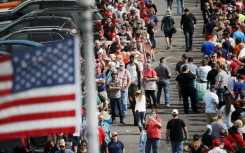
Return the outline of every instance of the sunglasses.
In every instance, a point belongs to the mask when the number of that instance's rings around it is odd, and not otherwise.
[[[139,22],[136,24],[141,24]]]
[[[80,145],[83,146],[87,146],[85,145]]]
[[[134,48],[132,49],[136,49],[138,48]]]
[[[117,135],[112,135],[115,136],[119,136]]]

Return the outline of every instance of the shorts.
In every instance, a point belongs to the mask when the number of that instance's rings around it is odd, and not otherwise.
[[[166,38],[167,37],[172,38],[172,33],[170,32],[164,32]]]
[[[217,120],[218,116],[218,114],[216,113],[206,113],[207,123],[210,124],[215,121]]]
[[[108,100],[108,98],[106,90],[105,90],[101,92],[98,92],[98,96],[99,95],[103,97],[107,100]]]

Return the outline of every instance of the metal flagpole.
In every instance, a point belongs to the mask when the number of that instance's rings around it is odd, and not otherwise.
[[[96,109],[96,95],[95,97],[96,92],[95,75],[94,61],[93,40],[93,36],[92,32],[93,30],[92,17],[92,13],[89,9],[85,9],[80,20],[80,25],[79,25],[82,30],[83,50],[85,58],[85,73],[86,93],[86,99],[87,107],[86,111],[87,117],[88,137],[88,153],[99,153],[98,134],[98,128],[97,130],[98,125]],[[94,1],[92,0],[78,0],[78,1],[81,5],[82,6],[90,6],[94,5]]]

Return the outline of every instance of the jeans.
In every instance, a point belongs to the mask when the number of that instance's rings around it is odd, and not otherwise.
[[[222,105],[223,107],[224,103],[224,99],[223,101],[224,94],[224,92],[223,88],[217,88],[217,92],[216,93],[219,99],[219,107],[220,109]]]
[[[146,97],[149,101],[150,105],[152,105],[151,101],[151,97],[152,97],[153,103],[156,108],[156,101],[155,90],[145,90],[145,95]]]
[[[183,14],[184,8],[184,0],[177,0],[177,14],[180,15],[180,6],[182,11],[181,14]]]
[[[167,7],[171,9],[169,10],[172,10],[172,6],[173,0],[167,0]]]
[[[183,102],[185,114],[186,113],[190,112],[189,111],[189,106],[188,97],[190,97],[192,109],[193,111],[197,111],[197,92],[195,88],[194,87],[191,89],[181,89],[182,94],[183,98]]]
[[[152,146],[153,153],[159,153],[159,149],[160,139],[158,138],[147,138],[145,149],[145,153],[150,153],[151,149]]]
[[[160,82],[157,82],[158,91],[157,92],[157,104],[160,104],[161,92],[162,94],[162,88],[164,90],[165,102],[165,104],[168,104],[170,100],[169,91],[169,84],[166,83],[162,81],[158,81]]]
[[[120,101],[122,109],[122,115],[125,116],[127,115],[127,110],[128,96],[128,91],[127,89],[124,93],[122,88],[121,90],[121,96]],[[117,106],[115,106],[115,114],[119,114],[117,113],[119,112]]]
[[[173,153],[183,153],[183,141],[173,141],[175,142],[171,142],[172,152]]]
[[[117,105],[119,111],[120,121],[123,121],[122,109],[121,108],[120,98],[110,98],[111,107],[112,117],[113,122],[115,119],[115,105]]]
[[[156,39],[155,35],[150,35],[149,37],[152,44],[152,48],[156,48],[157,39]]]
[[[146,112],[145,111],[141,112],[136,111],[135,114],[137,122],[139,127],[142,127],[145,123],[145,114]]]
[[[192,42],[193,32],[189,32],[185,31],[184,30],[185,40],[186,49],[191,50],[192,48]]]

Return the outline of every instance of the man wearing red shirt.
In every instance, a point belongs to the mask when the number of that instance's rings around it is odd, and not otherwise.
[[[151,101],[151,97],[153,101],[153,103],[155,108],[157,108],[156,98],[155,93],[156,88],[157,88],[156,84],[157,76],[156,71],[151,68],[151,64],[149,63],[147,63],[146,68],[146,70],[143,75],[144,75],[143,77],[143,81],[145,92],[146,98],[149,100],[150,104],[148,107],[151,108],[152,106]]]
[[[143,14],[143,10],[145,10],[147,15],[149,14],[149,9],[145,6],[145,2],[143,0],[139,2],[140,6],[140,18],[143,19],[145,18],[143,17],[147,17]]]
[[[237,60],[235,55],[233,53],[231,56],[231,60],[234,61],[230,64],[230,68],[231,76],[237,77],[235,76],[237,76],[236,71],[234,71],[240,64],[241,66],[241,62],[238,60]]]

